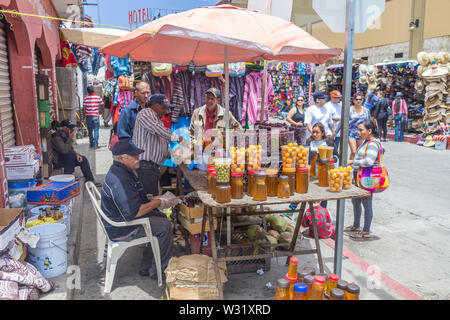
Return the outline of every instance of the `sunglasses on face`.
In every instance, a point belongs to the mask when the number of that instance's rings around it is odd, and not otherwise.
[[[357,98],[357,99],[354,100],[356,101],[362,101],[362,99],[361,98]]]

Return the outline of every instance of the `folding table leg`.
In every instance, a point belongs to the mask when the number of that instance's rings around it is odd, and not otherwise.
[[[300,209],[298,212],[298,215],[296,223],[292,240],[290,248],[291,253],[293,251],[294,251],[296,245],[297,239],[299,232],[301,224],[305,210],[306,206],[306,202],[302,202]],[[291,257],[292,256],[288,256],[286,260],[286,265],[288,265]]]
[[[316,219],[315,216],[314,207],[312,202],[309,203],[311,215],[314,233],[314,236],[319,265],[320,273],[324,273],[323,263],[322,258],[320,247],[319,237]]]
[[[207,211],[208,207],[206,206],[204,206],[202,222],[201,234],[200,243],[200,254],[202,254],[203,246],[203,242],[205,230],[207,215]]]
[[[214,264],[214,268],[216,279],[217,285],[219,292],[219,300],[223,300],[223,288],[218,264],[217,259],[217,255],[215,237],[215,233],[212,212],[212,208],[208,206],[208,212],[210,228],[210,236],[211,244],[212,256]]]

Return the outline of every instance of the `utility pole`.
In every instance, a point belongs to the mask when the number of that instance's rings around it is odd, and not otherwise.
[[[97,23],[99,24],[101,23],[100,18],[100,7],[99,2],[100,0],[95,1],[97,2],[89,2],[88,4],[87,0],[83,0],[82,3],[83,11],[84,13],[84,6],[96,6],[97,8],[98,19]]]

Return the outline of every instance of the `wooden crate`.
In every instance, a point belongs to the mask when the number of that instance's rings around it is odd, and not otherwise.
[[[190,287],[180,287],[169,285],[166,289],[166,295],[169,300],[219,300],[219,289],[216,287],[198,287],[194,286]]]
[[[178,218],[182,226],[191,234],[197,234],[201,233],[202,223],[201,219],[198,219],[201,221],[197,222],[194,222],[194,220],[188,218],[181,213],[178,213]],[[210,230],[209,221],[206,221],[205,228],[205,232],[211,231]],[[217,220],[215,217],[213,220],[214,226],[214,231],[217,227]]]
[[[202,218],[203,216],[204,207],[202,206],[200,206],[192,208],[188,207],[182,203],[181,203],[179,207],[180,211],[184,214],[184,216],[190,219],[198,218]],[[217,210],[216,208],[213,208],[212,211],[213,214],[216,214]]]

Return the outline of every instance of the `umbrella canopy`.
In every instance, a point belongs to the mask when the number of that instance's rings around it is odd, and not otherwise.
[[[60,28],[61,31],[65,39],[69,41],[74,44],[81,45],[98,48],[103,46],[113,41],[122,37],[129,33],[129,31],[122,30],[109,28]]]
[[[203,65],[224,62],[225,47],[228,48],[228,62],[253,61],[259,58],[288,61],[297,61],[315,63],[322,63],[339,54],[342,49],[331,49],[305,31],[294,24],[277,17],[264,14],[254,10],[244,9],[229,5],[203,7],[165,16],[147,24],[112,42],[102,48],[102,52],[124,58],[128,53],[133,60],[185,64],[193,62],[197,65]]]

